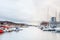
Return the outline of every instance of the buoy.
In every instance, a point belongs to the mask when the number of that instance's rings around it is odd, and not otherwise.
[[[0,29],[0,33],[3,33],[4,31]]]

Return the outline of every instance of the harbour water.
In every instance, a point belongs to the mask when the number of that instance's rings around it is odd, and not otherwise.
[[[47,31],[43,31],[36,27],[30,27],[26,28],[21,28],[24,30],[17,32],[12,32],[8,33],[0,34],[0,40],[60,40],[60,33],[52,32]]]

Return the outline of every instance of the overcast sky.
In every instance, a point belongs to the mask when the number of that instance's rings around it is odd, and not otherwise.
[[[56,12],[59,13],[60,7],[60,0],[0,0],[0,20],[8,20],[18,22],[19,21],[28,22],[26,21],[31,22],[32,21],[33,22],[46,21],[48,21],[50,17],[55,16],[57,16],[55,14]],[[49,10],[49,11],[48,12],[48,10]],[[57,13],[57,15],[58,15],[58,14]],[[47,15],[48,15],[48,16],[47,17]]]

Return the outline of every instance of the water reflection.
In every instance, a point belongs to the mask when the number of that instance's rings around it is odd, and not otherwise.
[[[60,33],[51,32],[45,31],[43,31],[39,29],[36,27],[30,27],[28,28],[23,28],[23,31],[15,32],[5,33],[2,35],[0,35],[0,40],[60,40]]]
[[[3,35],[3,33],[0,33],[0,35]]]

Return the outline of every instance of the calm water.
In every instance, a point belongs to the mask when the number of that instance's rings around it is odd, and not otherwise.
[[[51,32],[43,31],[35,27],[30,27],[28,28],[23,28],[23,30],[19,32],[14,32],[1,34],[0,36],[0,40],[60,40],[60,33]]]

